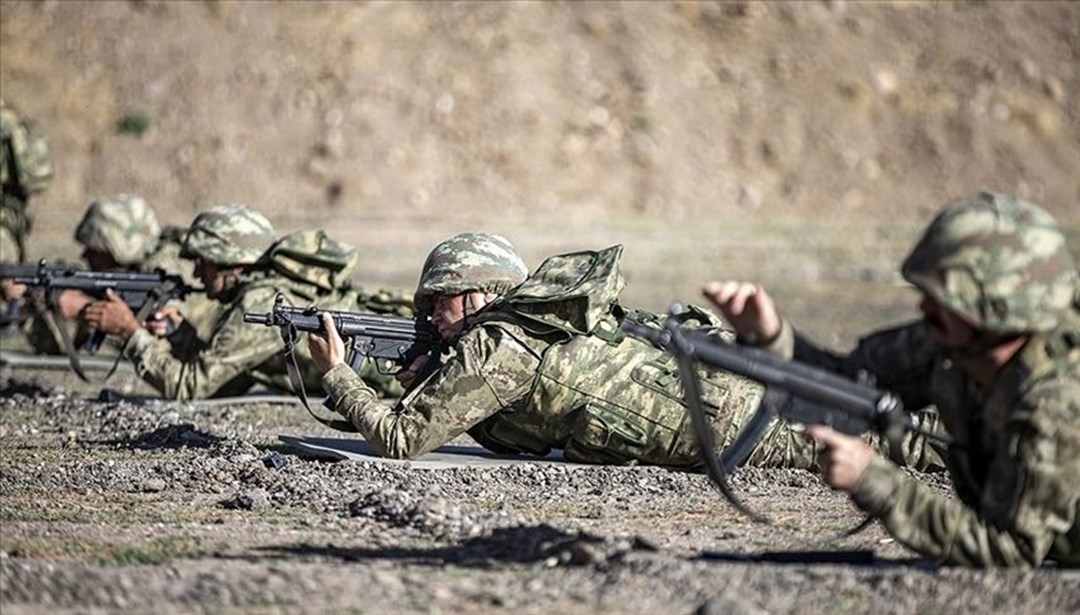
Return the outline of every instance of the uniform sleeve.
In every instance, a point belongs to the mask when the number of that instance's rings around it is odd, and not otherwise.
[[[375,392],[345,365],[338,365],[323,377],[323,386],[335,400],[335,406],[381,455],[396,458],[415,458],[462,434],[481,421],[520,400],[529,390],[540,360],[523,345],[497,327],[478,327],[465,335],[458,344],[456,354],[419,386],[410,391],[397,405],[391,406],[376,399]]]
[[[248,325],[242,322],[243,310],[233,308],[215,330],[206,348],[195,356],[182,358],[175,356],[167,342],[155,339],[148,331],[141,329],[133,335],[125,349],[125,354],[133,363],[138,374],[167,398],[181,400],[203,399],[227,392],[242,392],[254,382],[250,374],[255,368],[283,352],[283,343],[277,328]]]
[[[1044,391],[1015,412],[996,457],[991,460],[984,489],[979,498],[979,511],[964,505],[961,501],[945,497],[905,475],[896,467],[880,458],[875,460],[860,479],[852,495],[856,504],[881,520],[896,539],[923,555],[944,563],[972,566],[1039,566],[1056,540],[1074,526],[1080,499],[1080,409],[1080,396],[1074,386]]]
[[[941,421],[929,398],[937,354],[928,330],[922,323],[915,323],[879,331],[861,339],[855,349],[847,354],[834,353],[815,344],[784,321],[778,336],[762,349],[787,359],[814,366],[889,391],[898,396],[918,426],[932,434],[946,431]],[[905,435],[898,448],[892,450],[884,440],[875,436],[872,440],[873,445],[904,466],[931,472],[946,469],[941,446],[916,433],[910,432]]]
[[[798,332],[792,338],[792,355],[795,360],[820,367],[834,373],[841,374],[853,380],[864,381],[878,388],[888,390],[899,396],[906,408],[914,410],[932,405],[929,395],[931,377],[938,358],[938,352],[931,338],[928,327],[920,322],[882,330],[860,339],[855,349],[847,354],[834,353],[817,345]]]

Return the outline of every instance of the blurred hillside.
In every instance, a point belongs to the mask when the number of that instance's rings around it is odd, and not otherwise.
[[[946,200],[986,187],[1019,194],[1044,205],[1070,227],[1080,226],[1080,108],[1080,2],[521,3],[185,2],[3,2],[0,6],[0,82],[3,98],[46,127],[56,153],[57,180],[36,203],[35,253],[69,250],[70,229],[90,198],[126,190],[144,195],[168,222],[185,223],[207,204],[238,200],[262,208],[282,231],[319,225],[371,251],[369,275],[381,283],[410,284],[427,248],[455,230],[481,228],[509,233],[534,264],[549,251],[624,241],[631,266],[654,266],[664,242],[687,245],[676,257],[679,266],[743,245],[778,225],[797,242],[804,222],[809,245],[785,254],[786,240],[765,240],[763,256],[804,260],[820,253],[818,235],[835,226],[854,241],[852,252],[814,266],[828,269],[885,241],[869,273],[853,269],[854,280],[887,276],[930,213]],[[142,135],[117,129],[123,119],[149,120]],[[722,275],[766,275],[773,269],[760,264]],[[716,268],[699,262],[689,275],[709,275]],[[684,292],[661,284],[648,292]],[[661,298],[641,294],[654,308]]]

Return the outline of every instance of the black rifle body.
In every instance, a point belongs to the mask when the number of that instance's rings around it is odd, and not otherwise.
[[[279,327],[288,359],[286,363],[292,385],[299,399],[311,416],[328,427],[349,432],[356,430],[348,421],[324,418],[315,413],[309,405],[294,350],[298,332],[326,334],[322,315],[329,314],[341,338],[352,340],[347,363],[353,371],[358,371],[366,357],[390,361],[404,368],[409,367],[416,358],[427,355],[429,359],[425,369],[430,370],[437,366],[440,352],[440,339],[436,328],[427,319],[416,319],[396,316],[321,309],[317,307],[294,307],[284,305],[284,297],[278,293],[271,311],[266,313],[243,313],[244,323]],[[333,403],[328,397],[323,404],[332,409]]]
[[[161,270],[150,273],[111,271],[93,271],[67,266],[49,266],[43,262],[38,265],[0,265],[0,278],[10,278],[16,283],[43,289],[48,303],[52,305],[56,293],[65,290],[78,290],[96,299],[104,299],[107,290],[111,290],[135,312],[145,318],[152,309],[156,309],[173,299],[182,299],[191,293],[204,290],[188,286],[179,275],[169,274]],[[96,332],[82,348],[92,353],[96,351],[105,335]]]
[[[148,301],[166,292],[173,298],[181,298],[198,290],[186,285],[178,275],[172,275],[159,271],[150,273],[107,271],[94,271],[62,266],[9,266],[0,266],[0,278],[10,277],[17,283],[49,290],[79,290],[97,299],[104,298],[106,290],[111,289],[136,312]]]
[[[804,403],[789,404],[777,410],[783,418],[801,423],[824,424],[852,434],[874,431],[884,434],[916,428],[909,414],[905,412],[901,401],[893,394],[808,365],[786,360],[764,350],[726,343],[701,331],[681,329],[679,333],[687,351],[698,361],[762,383],[769,389],[777,389]],[[633,335],[647,340],[662,348],[669,348],[672,343],[669,331],[628,323],[623,326]]]
[[[242,320],[246,323],[280,327],[287,343],[294,332],[324,333],[322,314],[329,314],[339,334],[346,339],[352,339],[352,348],[349,363],[356,370],[362,359],[368,357],[387,360],[406,367],[417,357],[430,354],[438,348],[439,336],[434,326],[428,321],[396,316],[320,309],[316,307],[296,307],[283,305],[280,301],[276,301],[272,311],[267,313],[245,313]]]

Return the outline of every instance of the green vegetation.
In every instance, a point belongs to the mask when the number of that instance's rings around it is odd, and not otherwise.
[[[148,112],[142,111],[135,111],[126,114],[119,119],[117,123],[117,129],[120,134],[129,134],[138,137],[145,133],[153,125],[153,118]]]

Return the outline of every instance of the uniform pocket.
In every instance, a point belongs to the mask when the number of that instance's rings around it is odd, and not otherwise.
[[[653,464],[672,464],[670,451],[679,431],[666,425],[657,423],[624,408],[590,403],[578,410],[565,451],[567,458],[571,460],[595,463],[620,464],[646,463]]]
[[[497,453],[528,453],[540,456],[546,456],[551,450],[550,444],[534,434],[518,426],[500,414],[496,414],[469,429],[468,434],[487,449]]]
[[[642,386],[671,400],[685,407],[685,402],[681,380],[678,370],[673,360],[655,360],[644,362],[635,367],[631,374],[632,380]],[[718,381],[718,377],[699,377],[703,405],[707,414],[712,415],[722,407],[729,394],[729,388]]]

